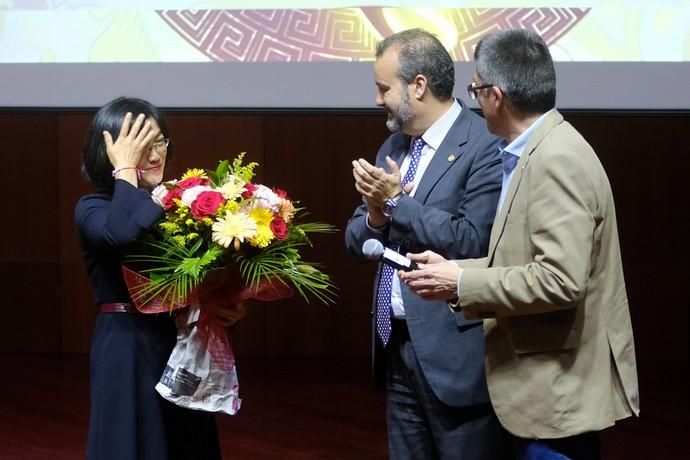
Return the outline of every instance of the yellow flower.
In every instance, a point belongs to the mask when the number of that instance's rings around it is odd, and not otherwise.
[[[270,209],[264,208],[255,208],[249,211],[249,216],[257,223],[257,234],[251,240],[252,245],[259,248],[265,248],[274,238],[274,234],[270,228],[270,224],[274,217],[274,213]]]
[[[225,211],[228,211],[233,213],[237,213],[240,209],[240,205],[238,202],[229,200],[223,205]]]
[[[162,222],[161,221],[160,226],[164,231],[169,233],[172,234],[179,232],[182,230],[180,226],[177,223],[173,222]]]
[[[187,179],[191,177],[198,177],[206,179],[208,179],[208,177],[203,169],[193,168],[192,169],[188,169],[186,173],[181,177],[180,181]]]
[[[189,209],[185,203],[178,199],[173,199],[177,206],[175,213],[179,216],[183,217],[189,214]]]
[[[212,227],[212,240],[222,246],[228,248],[232,243],[237,251],[239,246],[245,239],[252,238],[257,235],[257,225],[255,221],[246,214],[235,214],[227,212],[224,217],[219,217]]]
[[[212,226],[214,222],[214,220],[208,217],[207,217],[200,220],[196,221],[195,220],[193,224],[189,226],[190,231],[204,232],[204,231]]]
[[[260,225],[257,229],[257,235],[251,239],[252,245],[259,248],[264,248],[269,245],[274,238],[273,233],[269,226],[265,225]]]
[[[249,211],[249,216],[255,220],[258,226],[269,226],[274,217],[273,211],[269,209],[265,208],[255,208]]]
[[[227,200],[233,200],[241,196],[242,193],[246,191],[245,184],[245,182],[238,180],[231,180],[226,183],[217,190],[220,191]]]

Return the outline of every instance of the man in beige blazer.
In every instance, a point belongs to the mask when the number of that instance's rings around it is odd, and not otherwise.
[[[420,264],[420,270],[398,274],[405,284],[425,299],[458,299],[451,307],[462,309],[466,318],[484,318],[485,338],[485,366],[491,402],[502,425],[512,434],[517,458],[599,458],[598,431],[639,412],[637,380],[633,337],[623,274],[613,197],[605,171],[590,145],[555,109],[556,86],[554,65],[545,42],[536,34],[521,29],[487,34],[475,49],[476,72],[467,92],[478,100],[491,131],[502,138],[503,188],[486,258],[459,260],[452,264],[431,251],[408,255]]]

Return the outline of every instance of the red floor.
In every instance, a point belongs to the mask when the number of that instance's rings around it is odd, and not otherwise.
[[[243,406],[236,416],[218,416],[224,459],[354,459],[387,459],[383,394],[374,392],[370,386],[368,361],[284,360],[245,358],[239,358],[238,366]],[[86,356],[0,355],[0,460],[69,460],[83,458],[88,414],[88,365]],[[687,368],[665,368],[641,372],[642,418],[627,420],[603,433],[604,460],[637,459],[690,459],[690,423],[688,412]]]

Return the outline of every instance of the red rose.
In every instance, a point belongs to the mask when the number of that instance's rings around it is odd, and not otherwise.
[[[179,188],[183,191],[192,187],[199,185],[208,185],[209,179],[197,176],[193,176],[176,183],[174,187]]]
[[[247,182],[244,186],[246,190],[242,195],[242,199],[247,199],[251,198],[254,194],[256,190],[257,186],[251,182]]]
[[[222,193],[214,191],[202,191],[191,204],[191,212],[194,218],[198,220],[208,217],[215,213],[223,203],[225,200]]]
[[[275,215],[273,220],[271,221],[270,228],[276,239],[285,239],[288,235],[288,231],[286,222],[279,215]]]
[[[282,189],[278,188],[274,188],[273,191],[277,196],[284,199],[288,199],[287,196],[287,192]]]
[[[174,199],[180,199],[182,194],[183,190],[175,186],[171,189],[168,192],[162,199],[163,207],[166,211],[176,206]]]

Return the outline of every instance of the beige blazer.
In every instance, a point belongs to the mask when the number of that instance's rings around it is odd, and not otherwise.
[[[459,304],[467,318],[485,318],[486,372],[490,397],[498,418],[507,430],[517,436],[529,438],[557,438],[609,427],[619,419],[639,413],[637,378],[633,336],[624,281],[613,198],[606,174],[594,151],[580,134],[554,109],[548,113],[530,139],[517,165],[503,204],[492,228],[488,258],[456,261],[464,270],[461,276]]]

